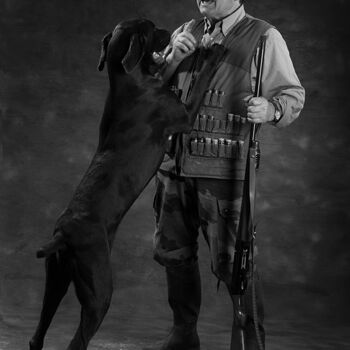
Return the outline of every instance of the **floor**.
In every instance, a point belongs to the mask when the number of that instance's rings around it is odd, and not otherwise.
[[[113,250],[112,257],[115,291],[110,309],[102,325],[90,344],[89,350],[158,350],[161,342],[171,327],[171,317],[167,304],[166,284],[163,268],[152,260],[152,251],[153,213],[151,208],[145,213],[149,200],[144,196],[144,202],[139,201],[120,228]],[[326,291],[303,283],[290,285],[286,284],[272,284],[271,280],[264,282],[265,306],[266,350],[350,350],[350,319],[348,315],[347,288],[328,288]],[[28,341],[34,332],[39,316],[44,285],[44,263],[34,258],[35,249],[41,244],[42,238],[28,239],[17,249],[10,248],[19,246],[14,236],[13,242],[2,241],[6,245],[0,248],[0,350],[29,350]],[[199,322],[199,333],[203,350],[229,350],[230,332],[232,319],[231,302],[224,288],[216,289],[216,280],[210,272],[210,264],[206,245],[203,238],[200,242],[200,264],[202,275],[203,302]],[[80,311],[74,291],[71,287],[57,312],[46,338],[44,350],[65,350],[78,324]]]
[[[129,350],[158,349],[162,339],[170,328],[170,317],[166,303],[166,295],[162,292],[148,286],[144,289],[139,286],[124,288],[120,291],[115,293],[111,307],[100,329],[89,345],[89,349],[94,350],[110,349],[117,350]],[[343,350],[350,349],[350,325],[338,324],[328,324],[323,320],[313,320],[279,319],[276,314],[267,316],[266,325],[267,333],[266,350],[332,350]],[[231,318],[230,311],[230,301],[225,296],[223,291],[211,294],[204,294],[203,306],[199,326],[199,332],[203,350],[220,350],[229,349]],[[3,305],[0,322],[0,350],[17,350],[28,349],[28,342],[35,328],[40,308],[40,304],[33,308],[17,308],[12,305],[10,309]],[[66,348],[78,322],[79,310],[73,291],[70,291],[61,306],[52,324],[47,336],[44,350],[57,350]]]

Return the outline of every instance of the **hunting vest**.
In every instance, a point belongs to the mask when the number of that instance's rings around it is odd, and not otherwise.
[[[240,22],[231,29],[221,43],[225,47],[226,52],[215,73],[207,89],[190,133],[178,134],[173,138],[176,144],[174,157],[166,156],[160,168],[165,171],[175,172],[180,176],[244,180],[249,138],[250,124],[247,120],[247,108],[245,99],[253,94],[250,73],[252,60],[255,55],[261,37],[272,25],[247,15]],[[177,69],[170,83],[171,89],[180,96],[184,104],[191,91],[196,74],[196,66],[204,59],[198,48],[195,53],[183,60]],[[198,42],[201,42],[204,31],[204,19],[196,21],[192,33]]]

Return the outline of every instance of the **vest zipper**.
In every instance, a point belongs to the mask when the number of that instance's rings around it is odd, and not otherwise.
[[[199,57],[200,57],[202,48],[199,48],[199,51],[196,56],[194,60],[194,61],[191,72],[191,79],[188,90],[186,95],[186,99],[185,101],[187,102],[189,96],[192,90],[196,79],[198,74],[198,71],[196,74],[197,63],[198,65]]]

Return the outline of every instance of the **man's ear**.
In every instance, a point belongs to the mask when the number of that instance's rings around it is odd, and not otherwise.
[[[101,71],[103,70],[105,64],[107,52],[108,45],[111,38],[112,38],[112,34],[113,33],[109,32],[103,38],[101,42],[101,51],[98,66],[98,70]]]
[[[142,58],[144,54],[144,51],[139,34],[133,34],[130,40],[129,48],[127,52],[122,61],[122,64],[126,72],[129,73],[133,71],[138,64]]]

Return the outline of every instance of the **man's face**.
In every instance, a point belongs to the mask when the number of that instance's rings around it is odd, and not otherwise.
[[[238,0],[196,0],[200,13],[210,19],[218,20],[228,15],[229,14],[236,8],[240,5],[240,1]]]

